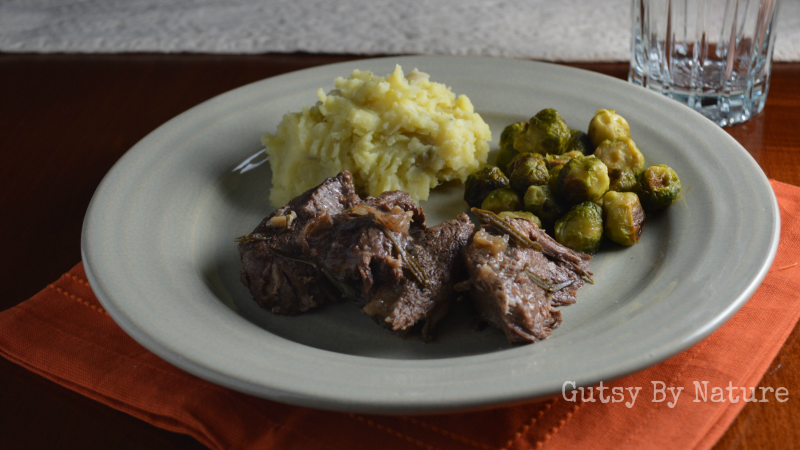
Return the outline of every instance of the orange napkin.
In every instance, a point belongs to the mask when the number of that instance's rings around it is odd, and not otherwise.
[[[619,400],[613,389],[623,392],[622,401],[602,403],[600,389],[586,390],[571,403],[571,392],[553,399],[481,412],[418,417],[373,416],[328,412],[286,405],[245,395],[204,381],[161,360],[128,337],[103,310],[89,287],[81,263],[28,301],[0,314],[0,355],[59,384],[158,426],[176,432],[188,434],[212,449],[256,448],[261,449],[341,449],[364,448],[399,449],[445,449],[616,448],[711,448],[745,405],[741,388],[746,386],[748,398],[800,317],[800,255],[800,188],[772,181],[780,206],[782,233],[778,254],[768,275],[754,296],[735,316],[705,340],[686,351],[644,371],[603,385],[602,398]],[[754,398],[774,402],[787,398],[781,393],[758,391]],[[695,380],[707,392],[705,400],[697,391]],[[634,402],[630,400],[637,387],[641,388]],[[676,403],[672,394],[682,387]]]

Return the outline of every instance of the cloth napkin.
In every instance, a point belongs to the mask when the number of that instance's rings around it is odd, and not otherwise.
[[[522,2],[505,0],[438,0],[433,3],[414,0],[104,0],[0,0],[0,52],[96,52],[107,53],[130,52],[185,52],[239,54],[274,52],[295,52],[365,54],[443,54],[500,56],[555,61],[586,62],[629,61],[632,0],[527,0]],[[800,61],[800,1],[784,0],[781,5],[777,37],[774,49],[774,61]]]
[[[651,368],[594,388],[560,395],[548,400],[479,412],[416,417],[378,416],[329,412],[281,404],[239,393],[204,381],[173,366],[146,350],[118,328],[93,295],[81,263],[26,302],[0,314],[0,355],[55,382],[164,429],[187,434],[212,449],[351,449],[355,448],[497,450],[589,448],[686,448],[703,449],[712,447],[745,405],[745,399],[773,402],[787,401],[789,392],[753,390],[800,318],[800,188],[773,181],[782,220],[781,242],[774,263],[762,285],[744,307],[712,335],[691,348]]]

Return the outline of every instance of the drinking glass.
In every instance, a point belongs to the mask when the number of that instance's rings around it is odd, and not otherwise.
[[[749,120],[762,110],[766,101],[780,0],[632,0],[632,50],[629,75],[629,81],[661,93],[694,109],[721,126],[727,126]]]

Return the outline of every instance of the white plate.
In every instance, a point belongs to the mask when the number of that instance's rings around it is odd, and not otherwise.
[[[749,298],[765,276],[777,249],[780,214],[767,178],[745,150],[713,123],[678,103],[613,78],[561,66],[515,60],[465,57],[394,57],[335,64],[274,77],[222,94],[172,119],[133,147],[109,172],[94,195],[85,220],[82,239],[83,260],[93,290],[116,322],[137,341],[169,362],[200,377],[243,392],[283,402],[326,409],[368,413],[412,413],[465,410],[523,401],[559,393],[566,379],[583,384],[605,381],[648,367],[700,341],[732,316]],[[442,326],[436,342],[427,344],[386,333],[346,301],[295,317],[276,316],[257,307],[239,280],[240,263],[234,237],[250,232],[268,212],[269,164],[244,172],[233,169],[260,149],[259,138],[265,131],[274,131],[283,114],[315,104],[317,88],[332,89],[335,76],[347,76],[356,68],[386,75],[398,62],[408,71],[416,67],[468,97],[492,128],[494,150],[504,125],[527,118],[546,107],[556,108],[573,128],[586,129],[595,109],[613,108],[629,120],[634,138],[650,164],[665,163],[676,169],[683,183],[682,197],[666,212],[649,217],[640,243],[628,249],[609,246],[591,262],[597,284],[581,289],[576,305],[562,308],[564,322],[549,339],[535,344],[509,348],[500,332],[469,330],[469,307],[462,301]],[[451,218],[466,208],[460,184],[438,188],[423,206],[432,224]]]

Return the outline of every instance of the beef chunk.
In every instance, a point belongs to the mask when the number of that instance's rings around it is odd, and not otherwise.
[[[590,270],[588,261],[592,258],[589,254],[574,251],[564,246],[556,241],[533,223],[523,219],[511,219],[511,225],[516,229],[533,241],[542,246],[542,251],[549,259],[569,268],[576,274],[589,278],[593,274]],[[574,295],[573,300],[561,302],[565,304],[574,303]]]
[[[561,321],[561,314],[554,307],[574,303],[577,291],[591,274],[588,262],[591,257],[560,245],[530,222],[523,219],[499,219],[492,215],[489,225],[484,225],[473,235],[473,225],[465,214],[435,227],[427,228],[423,211],[416,206],[408,194],[400,191],[388,192],[362,200],[355,192],[350,174],[345,171],[294,199],[264,219],[252,233],[239,239],[239,250],[243,266],[241,277],[258,304],[278,314],[300,314],[325,302],[348,297],[363,311],[391,330],[404,331],[423,323],[422,337],[429,340],[438,321],[447,313],[449,303],[459,291],[470,290],[473,303],[483,321],[503,331],[511,343],[533,342],[546,338]]]
[[[238,245],[243,267],[240,279],[249,289],[254,299],[261,307],[266,308],[277,314],[299,314],[328,301],[336,300],[342,296],[320,271],[308,264],[297,261],[303,258],[302,247],[297,241],[298,236],[308,222],[320,216],[335,215],[360,203],[362,199],[355,193],[351,173],[344,171],[336,177],[329,178],[316,188],[308,190],[265,218],[255,229],[248,239]]]
[[[423,212],[416,207],[408,194],[400,191],[385,193],[375,198],[367,198],[363,203],[336,215],[318,217],[307,224],[300,238],[305,255],[320,265],[364,312],[374,317],[395,331],[408,329],[424,319],[423,338],[429,338],[437,321],[446,313],[448,303],[454,294],[453,285],[465,276],[461,253],[473,227],[466,215],[429,229],[425,225]]]
[[[591,275],[588,264],[590,256],[575,252],[558,244],[532,223],[523,219],[507,219],[505,222],[531,241],[539,244],[541,249],[519,244],[507,234],[491,225],[483,225],[471,238],[464,251],[466,266],[470,277],[468,281],[458,284],[455,289],[463,291],[469,290],[474,305],[482,320],[503,331],[510,343],[525,343],[547,338],[553,329],[561,323],[561,314],[553,306],[575,303],[577,290],[584,284],[584,277]]]
[[[371,291],[376,275],[379,279],[399,282],[404,279],[403,264],[392,240],[394,238],[400,248],[408,247],[409,233],[412,227],[417,231],[425,229],[424,216],[415,205],[408,194],[401,192],[387,192],[376,198],[368,198],[362,203],[339,214],[331,215],[321,215],[308,222],[301,234],[299,240],[306,255],[326,269],[333,278],[347,284],[355,290],[350,296],[356,295],[354,299],[362,308],[368,300],[365,295]],[[386,233],[385,228],[392,232],[391,237]]]
[[[434,227],[411,235],[408,251],[420,265],[429,283],[425,285],[408,276],[398,284],[386,283],[381,286],[363,309],[365,313],[381,318],[395,330],[405,330],[422,320],[426,322],[421,334],[424,340],[431,339],[437,323],[447,313],[449,303],[455,295],[454,284],[466,278],[463,260],[462,251],[472,231],[472,224],[467,215],[463,214],[457,218]]]

